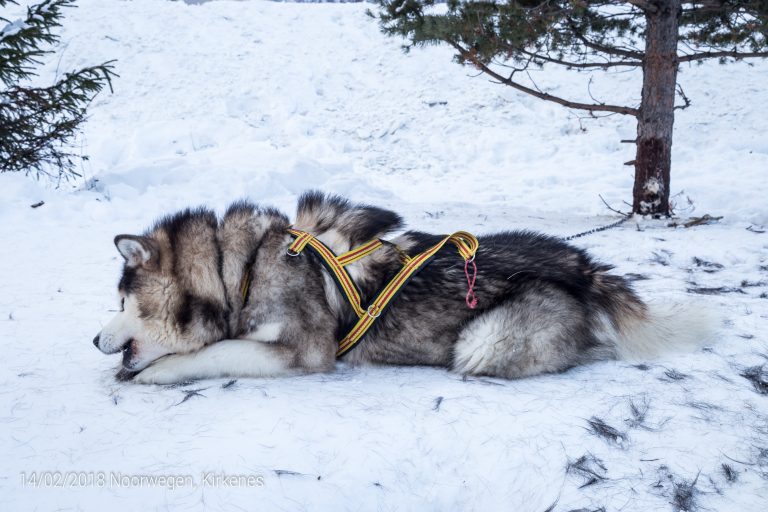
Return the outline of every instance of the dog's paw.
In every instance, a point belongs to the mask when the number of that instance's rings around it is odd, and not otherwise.
[[[166,358],[148,367],[137,374],[133,378],[133,382],[140,384],[172,384],[187,380],[187,378],[174,367],[172,358]]]
[[[119,382],[126,382],[132,380],[136,373],[136,372],[121,367],[115,375],[115,379]]]

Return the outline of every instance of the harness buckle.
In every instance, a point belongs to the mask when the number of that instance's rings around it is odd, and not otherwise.
[[[286,252],[286,254],[290,257],[295,257],[300,256],[300,252],[296,252],[294,251],[289,248]]]
[[[372,304],[367,308],[366,313],[370,318],[374,319],[378,318],[381,314],[382,313],[382,309],[378,306],[376,304]],[[371,310],[377,311],[375,315],[374,315]]]

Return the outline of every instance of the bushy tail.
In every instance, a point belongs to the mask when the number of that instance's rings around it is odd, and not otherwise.
[[[713,341],[721,317],[710,308],[697,304],[675,304],[666,306],[654,304],[650,304],[643,317],[621,317],[616,347],[618,359],[635,361],[652,359],[666,353],[677,352],[691,352]]]

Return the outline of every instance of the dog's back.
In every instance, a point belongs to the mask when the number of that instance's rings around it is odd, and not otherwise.
[[[398,300],[360,348],[350,354],[350,361],[386,364],[419,364],[448,366],[461,373],[516,378],[548,372],[558,372],[579,364],[606,359],[651,358],[670,348],[700,344],[711,330],[705,322],[697,322],[698,329],[687,328],[681,307],[667,314],[649,310],[624,278],[610,274],[611,267],[595,262],[586,252],[555,238],[519,230],[480,237],[480,248],[475,259],[478,269],[475,290],[478,301],[476,310],[468,309],[464,299],[467,285],[463,261],[448,247],[404,289]],[[436,243],[442,237],[418,232],[408,232],[393,241],[413,255]]]

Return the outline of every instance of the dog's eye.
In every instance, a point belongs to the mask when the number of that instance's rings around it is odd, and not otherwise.
[[[121,298],[120,309],[121,312],[124,312],[124,308],[125,298]]]

